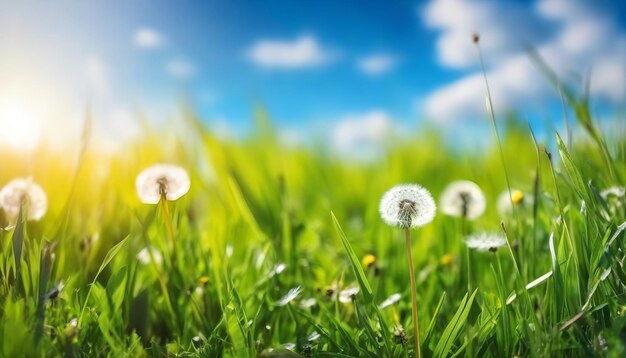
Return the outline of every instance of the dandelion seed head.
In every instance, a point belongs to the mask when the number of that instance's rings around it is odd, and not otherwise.
[[[41,219],[46,213],[48,204],[46,195],[43,189],[31,179],[18,178],[11,181],[0,190],[0,206],[4,211],[7,217],[13,220],[18,216],[22,207],[26,209],[26,219],[36,221]]]
[[[136,177],[136,187],[138,195],[141,201],[146,204],[157,204],[160,200],[162,195],[168,200],[172,201],[176,200],[188,192],[190,185],[190,180],[186,170],[176,165],[168,164],[156,164],[145,169]]]
[[[495,233],[490,233],[484,232],[469,236],[466,241],[467,246],[471,249],[474,249],[478,251],[489,251],[494,252],[501,247],[506,246],[507,242],[505,237],[499,234]]]
[[[152,255],[157,266],[160,266],[162,262],[162,256],[159,251],[146,247],[145,247],[136,256],[140,263],[144,264],[145,265],[150,264],[150,263],[152,259],[150,253],[152,253]]]
[[[314,298],[309,298],[302,300],[300,303],[300,307],[305,308],[310,308],[316,305],[317,304],[317,300]]]
[[[339,296],[339,301],[342,303],[348,303],[353,302],[360,290],[358,286],[353,286],[340,291]]]
[[[475,220],[483,214],[486,208],[486,202],[485,197],[479,186],[473,182],[465,180],[452,182],[445,188],[441,196],[440,203],[442,212],[448,215],[456,217],[464,217],[469,220]]]
[[[434,218],[436,210],[436,205],[430,193],[424,188],[416,184],[402,184],[393,187],[384,194],[381,200],[379,209],[382,220],[387,224],[391,226],[397,226],[403,228],[421,227],[431,222]]]

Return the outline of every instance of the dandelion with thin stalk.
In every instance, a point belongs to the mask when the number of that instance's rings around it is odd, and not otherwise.
[[[27,220],[38,221],[45,215],[48,206],[46,194],[42,188],[30,178],[24,179],[15,179],[10,182],[0,190],[0,206],[4,211],[7,217],[15,221],[21,211],[25,212],[23,217]]]
[[[141,201],[146,204],[161,204],[164,219],[167,230],[169,240],[172,245],[172,260],[176,262],[176,246],[172,222],[167,201],[173,201],[178,199],[187,193],[190,187],[190,180],[186,170],[178,166],[170,164],[156,164],[145,169],[137,176],[135,184],[138,196]],[[170,309],[170,313],[175,316],[171,300],[169,294],[164,276],[160,269],[153,254],[152,250],[146,250],[151,262],[158,276],[161,289]]]
[[[20,283],[21,261],[22,250],[26,229],[24,222],[30,220],[38,221],[46,214],[48,204],[46,195],[43,189],[30,178],[25,179],[19,178],[11,181],[0,190],[0,205],[8,219],[14,223],[15,227],[12,238],[13,249],[15,264],[15,277],[18,284]]]
[[[436,211],[436,205],[429,191],[419,185],[413,184],[408,184],[404,185],[398,185],[392,188],[383,195],[380,204],[380,214],[382,219],[386,224],[404,229],[409,269],[412,299],[412,315],[417,358],[421,357],[419,337],[419,326],[417,314],[417,308],[416,289],[414,269],[412,258],[412,248],[410,236],[410,229],[420,227],[429,223],[434,219]]]
[[[486,202],[484,194],[478,185],[473,182],[465,180],[459,180],[451,183],[445,188],[441,196],[440,202],[441,210],[444,214],[455,217],[460,217],[472,221],[480,217],[484,212],[486,208]]]
[[[138,195],[141,201],[146,204],[161,204],[168,232],[168,237],[174,246],[174,234],[167,201],[175,201],[187,193],[190,187],[190,180],[186,170],[176,165],[168,164],[156,164],[145,169],[136,177],[136,187]]]

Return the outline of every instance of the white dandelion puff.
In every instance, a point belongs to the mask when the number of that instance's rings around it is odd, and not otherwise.
[[[0,192],[0,205],[8,218],[15,219],[19,214],[21,209],[24,208],[27,220],[32,220],[36,221],[41,219],[46,213],[48,204],[46,195],[43,189],[30,178],[26,179],[21,178],[10,181]]]
[[[421,227],[429,223],[434,219],[436,210],[436,205],[429,191],[421,186],[416,184],[402,184],[393,187],[384,194],[381,200],[379,209],[382,220],[387,224],[391,226],[397,226],[403,228]]]
[[[300,307],[307,309],[312,307],[316,305],[317,304],[317,300],[314,298],[309,298],[302,300],[300,303]]]
[[[276,303],[277,306],[284,306],[288,304],[296,298],[298,297],[301,292],[301,288],[302,287],[298,286],[289,290],[288,293],[279,300]]]
[[[339,301],[342,303],[348,303],[353,302],[360,290],[358,286],[352,286],[340,291],[339,296]]]
[[[456,217],[463,217],[469,220],[475,220],[483,214],[486,208],[486,202],[485,197],[479,186],[473,182],[465,180],[459,180],[451,183],[445,188],[441,196],[440,203],[442,212],[448,215]]]
[[[141,201],[146,204],[157,204],[160,200],[162,196],[171,201],[176,200],[188,192],[190,185],[190,180],[186,170],[176,165],[168,164],[156,164],[145,169],[136,177],[136,187],[138,195]]]
[[[508,245],[505,237],[499,234],[495,233],[488,233],[484,232],[469,236],[466,241],[467,246],[471,249],[474,249],[478,251],[488,251],[495,252],[498,248]]]
[[[401,298],[401,294],[397,293],[394,293],[385,300],[379,305],[379,309],[381,310],[393,305],[399,302]]]
[[[159,251],[156,250],[151,248],[145,247],[136,256],[139,262],[145,265],[149,264],[152,261],[152,256],[157,266],[160,266],[162,262],[162,256]]]

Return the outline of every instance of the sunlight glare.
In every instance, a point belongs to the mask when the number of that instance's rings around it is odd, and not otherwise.
[[[0,108],[0,146],[7,145],[16,149],[20,149],[29,150],[34,148],[38,144],[41,132],[41,123],[35,112],[20,108]]]

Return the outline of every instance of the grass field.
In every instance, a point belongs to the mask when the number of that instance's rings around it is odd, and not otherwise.
[[[333,156],[322,146],[282,146],[264,111],[258,110],[255,135],[235,142],[215,137],[189,111],[181,116],[187,131],[179,136],[145,128],[146,135],[115,156],[101,155],[87,146],[85,152],[57,153],[39,147],[28,160],[22,154],[3,151],[0,176],[2,186],[16,177],[30,176],[46,190],[49,206],[42,220],[28,221],[1,213],[0,250],[0,356],[234,356],[406,357],[414,355],[410,289],[403,230],[386,226],[379,216],[379,201],[387,189],[399,183],[417,183],[430,190],[436,201],[448,183],[465,178],[478,184],[486,196],[487,211],[474,222],[448,216],[439,211],[433,222],[411,233],[417,288],[422,356],[623,356],[626,352],[626,270],[623,265],[626,240],[626,198],[600,194],[607,188],[624,186],[626,175],[626,136],[623,130],[604,134],[590,117],[587,104],[571,97],[568,104],[576,116],[573,141],[550,131],[535,142],[524,121],[501,122],[501,152],[492,133],[486,133],[477,148],[460,148],[446,144],[443,134],[429,129],[391,142],[379,159],[356,163]],[[191,191],[166,206],[141,204],[135,189],[135,177],[147,166],[161,162],[176,163],[187,170],[191,179]],[[506,233],[507,245],[494,252],[469,251],[464,243],[468,235],[484,232]],[[497,197],[508,188],[522,190],[525,199],[506,214],[497,212]]]

